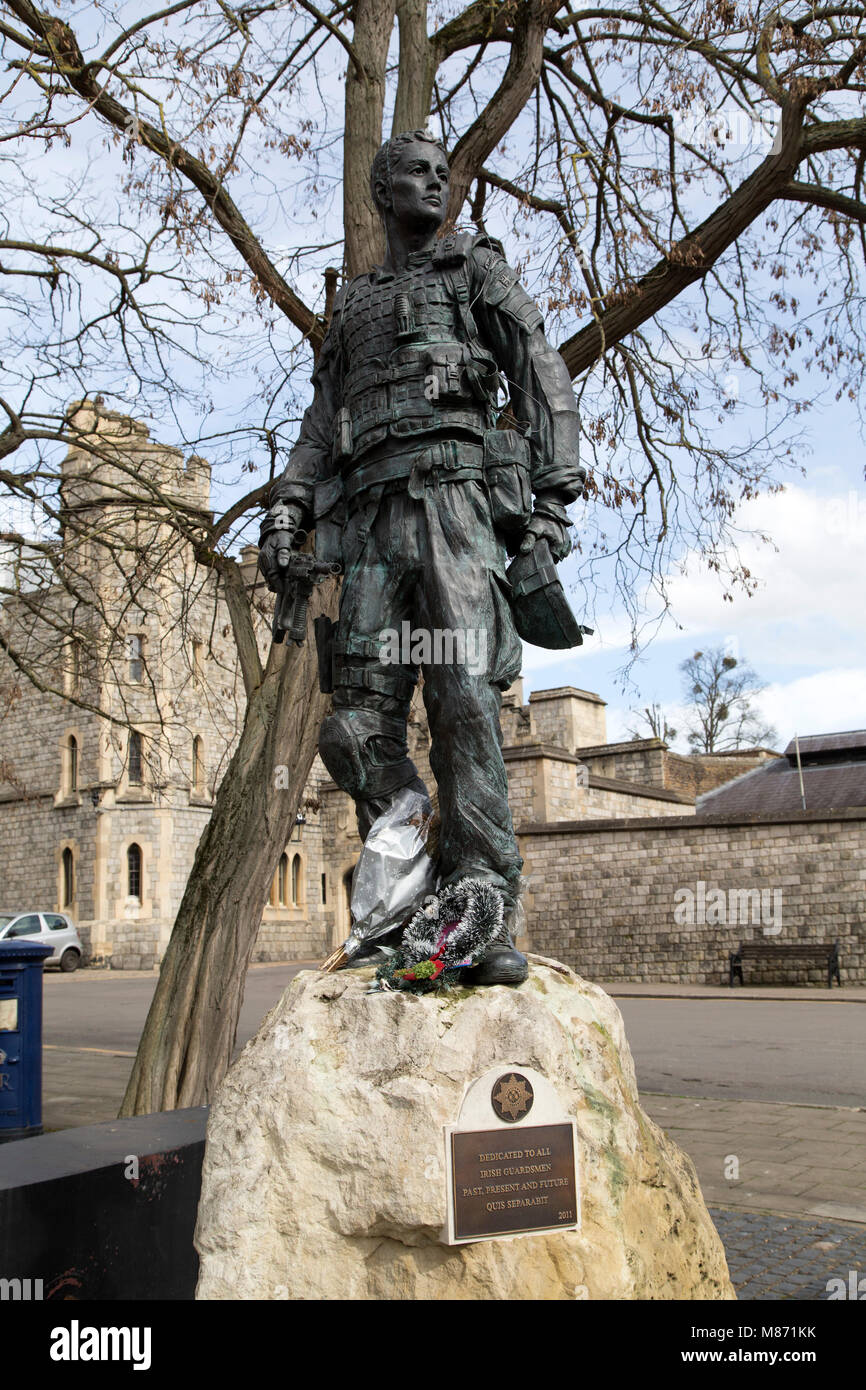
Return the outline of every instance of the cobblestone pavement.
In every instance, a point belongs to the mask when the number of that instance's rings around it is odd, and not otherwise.
[[[833,1292],[846,1299],[853,1297],[866,1298],[866,1227],[844,1223],[711,1208],[711,1215],[724,1245],[732,1281],[740,1300],[773,1301],[792,1300],[825,1301]]]

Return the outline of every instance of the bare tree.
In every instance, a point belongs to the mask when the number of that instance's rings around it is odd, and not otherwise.
[[[632,738],[639,739],[650,737],[669,743],[673,742],[677,736],[677,730],[668,724],[667,717],[659,704],[655,703],[640,710],[631,710],[632,720],[628,730]]]
[[[129,22],[111,0],[71,22],[26,0],[1,0],[0,40],[7,65],[0,124],[7,167],[28,177],[5,201],[0,283],[8,287],[6,322],[12,334],[2,485],[17,497],[41,485],[29,477],[67,436],[64,400],[100,390],[174,421],[178,439],[215,460],[226,504],[197,540],[199,560],[219,568],[232,614],[248,700],[242,740],[221,786],[178,917],[125,1103],[125,1113],[205,1101],[229,1062],[248,962],[266,892],[303,789],[324,707],[308,649],[260,654],[234,556],[293,435],[338,279],[375,263],[382,239],[366,176],[389,110],[392,129],[435,124],[452,152],[450,220],[504,234],[577,383],[586,461],[592,465],[581,579],[616,586],[638,629],[650,603],[665,611],[667,570],[688,549],[704,555],[726,585],[755,583],[736,557],[737,503],[782,482],[813,387],[799,375],[825,372],[829,389],[857,396],[864,367],[860,272],[864,253],[866,122],[861,113],[866,45],[865,6],[760,0],[746,9],[702,0],[567,9],[548,0],[453,0],[433,25],[423,0],[358,0],[324,10],[305,0],[236,6],[223,0],[180,0]],[[294,769],[289,790],[271,791],[274,762]]]
[[[698,651],[680,665],[685,696],[688,703],[687,736],[690,749],[696,753],[715,753],[757,746],[770,746],[776,738],[776,731],[762,720],[753,703],[765,688],[752,668],[720,648]]]

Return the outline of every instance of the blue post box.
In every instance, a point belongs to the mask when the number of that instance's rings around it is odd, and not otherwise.
[[[0,1142],[37,1135],[42,1133],[42,990],[43,960],[53,952],[50,945],[15,940],[0,942]]]

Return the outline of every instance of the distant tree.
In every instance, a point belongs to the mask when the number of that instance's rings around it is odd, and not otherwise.
[[[764,722],[754,706],[755,699],[765,688],[752,668],[720,648],[698,651],[680,665],[688,709],[686,734],[691,751],[697,753],[712,753],[770,744],[777,738],[776,731]]]
[[[629,733],[633,739],[640,739],[648,736],[659,739],[667,743],[673,742],[677,736],[677,730],[668,724],[666,716],[658,704],[653,704],[643,709],[631,711],[632,721],[628,728]]]

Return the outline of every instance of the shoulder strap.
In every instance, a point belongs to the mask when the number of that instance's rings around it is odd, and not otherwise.
[[[472,236],[471,249],[479,248],[483,248],[491,250],[506,260],[504,246],[500,241],[486,233],[480,233]]]
[[[439,267],[456,265],[465,260],[469,253],[476,238],[474,233],[463,233],[451,232],[437,242],[433,254],[433,264]]]
[[[470,303],[471,293],[470,272],[467,255],[463,254],[459,259],[446,263],[443,267],[445,277],[457,306],[458,313],[467,342],[473,342],[477,337],[478,329],[472,313]]]

